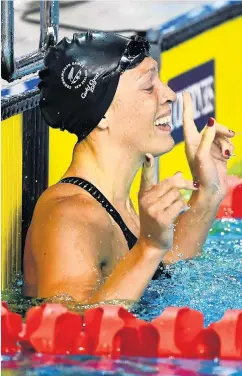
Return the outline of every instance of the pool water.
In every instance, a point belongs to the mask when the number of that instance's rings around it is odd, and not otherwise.
[[[168,268],[171,275],[170,279],[162,277],[158,280],[151,281],[140,302],[132,311],[139,318],[149,321],[161,314],[166,306],[186,306],[203,312],[205,319],[205,326],[214,321],[220,320],[227,309],[242,309],[242,220],[228,219],[214,221],[201,255],[192,260],[180,261]],[[4,369],[3,374],[7,376],[14,375],[42,375],[155,375],[242,375],[242,362],[210,362],[195,360],[183,360],[161,359],[157,360],[143,359],[132,359],[115,361],[109,360],[102,360],[106,367],[106,372],[96,368],[101,361],[93,357],[49,357],[49,365],[45,364],[46,356],[18,357],[8,358],[4,357],[2,365]],[[3,292],[2,299],[8,301],[10,309],[23,314],[31,305],[36,305],[39,301],[24,299],[20,294],[22,279],[18,278],[12,289]],[[162,371],[158,372],[159,367]]]
[[[165,307],[170,306],[186,306],[203,312],[206,326],[213,321],[220,320],[225,311],[229,309],[242,309],[242,220],[216,220],[211,229],[201,255],[191,260],[185,261],[181,261],[169,268],[172,279],[166,278],[151,282],[141,300],[141,306],[139,309],[139,316],[144,319],[149,320],[154,318],[161,314]]]
[[[41,355],[25,357],[17,356],[15,358],[3,357],[3,367],[6,369],[2,371],[2,376],[109,376],[113,375],[118,376],[186,376],[203,376],[207,375],[230,376],[242,376],[242,362],[228,361],[219,361],[216,359],[212,361],[169,359],[126,358],[115,360],[104,358],[82,356],[61,356]]]

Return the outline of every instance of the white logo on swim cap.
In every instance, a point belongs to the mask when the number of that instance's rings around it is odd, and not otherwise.
[[[84,68],[84,64],[77,62],[73,62],[66,65],[61,74],[61,80],[64,86],[69,89],[73,89],[71,88],[77,89],[79,88],[86,82],[87,78],[87,70],[84,70],[84,77],[81,82],[82,74],[82,68]]]
[[[90,79],[86,87],[84,92],[81,94],[81,98],[84,99],[85,99],[88,93],[88,92],[92,92],[93,93],[95,88],[97,84],[97,78],[99,77],[100,73],[97,72],[95,76],[91,81]]]

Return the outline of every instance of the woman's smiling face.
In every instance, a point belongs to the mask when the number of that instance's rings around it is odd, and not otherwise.
[[[110,131],[115,135],[115,139],[120,141],[123,146],[126,145],[134,150],[143,154],[150,153],[156,157],[171,150],[174,145],[174,141],[171,135],[171,129],[169,124],[171,124],[171,102],[176,101],[176,94],[166,85],[160,81],[159,74],[156,61],[152,57],[147,57],[135,68],[125,71],[121,76],[115,96],[111,107],[114,111],[111,111],[111,121],[115,124]]]

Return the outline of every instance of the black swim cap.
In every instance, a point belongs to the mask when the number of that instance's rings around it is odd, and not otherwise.
[[[137,36],[129,38],[110,32],[101,32],[89,31],[85,33],[75,33],[72,40],[64,38],[55,46],[50,48],[44,60],[45,68],[38,73],[41,80],[38,86],[40,90],[40,108],[43,116],[47,124],[54,128],[64,129],[78,136],[78,142],[82,140],[94,129],[104,116],[112,101],[116,91],[121,73],[138,65],[145,57],[149,56],[150,45],[144,38]]]

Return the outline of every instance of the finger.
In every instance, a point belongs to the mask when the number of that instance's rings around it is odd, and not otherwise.
[[[141,177],[140,189],[139,194],[141,194],[141,195],[145,192],[151,189],[155,183],[154,180],[154,171],[155,167],[154,158],[152,155],[147,153],[145,157],[145,161],[143,165]]]
[[[235,136],[235,132],[229,129],[225,126],[215,121],[216,129],[216,133],[219,135],[231,138]]]
[[[155,185],[153,187],[150,193],[156,198],[154,199],[158,199],[161,197],[173,188],[181,189],[194,190],[198,190],[199,188],[199,183],[193,181],[187,180],[185,180],[181,172],[177,172],[174,176],[171,177],[166,179]]]
[[[184,179],[183,175],[181,172],[177,172],[174,176],[170,178],[172,181],[172,185],[173,183],[175,187],[179,189],[196,190],[200,189],[199,188],[199,183],[194,181]]]
[[[225,126],[217,122],[214,118],[210,117],[208,120],[208,123],[214,121],[214,125],[216,126],[216,134],[219,136],[223,136],[231,138],[235,136],[235,132],[229,129]],[[205,129],[204,127],[203,130],[199,133],[202,135]]]
[[[188,210],[189,208],[185,201],[181,200],[177,200],[177,201],[173,203],[170,207],[165,210],[166,213],[170,220],[175,220],[178,216],[180,214],[183,212]]]
[[[215,138],[216,132],[216,127],[213,125],[215,124],[214,120],[209,120],[206,126],[203,131],[202,138],[197,151],[197,155],[200,159],[205,158],[210,154],[211,148]]]
[[[161,197],[158,197],[156,201],[154,201],[152,205],[157,211],[161,211],[166,209],[170,207],[170,205],[177,201],[178,199],[182,199],[183,198],[181,193],[177,188],[173,188]]]
[[[217,144],[218,145],[219,145],[221,152],[224,158],[229,159],[231,155],[232,155],[234,150],[234,146],[229,140],[224,137],[217,137],[217,135],[215,139]]]
[[[197,137],[198,133],[194,120],[193,113],[193,105],[191,95],[187,92],[183,91],[183,127],[184,137],[186,140],[193,139],[195,138],[193,137]]]

